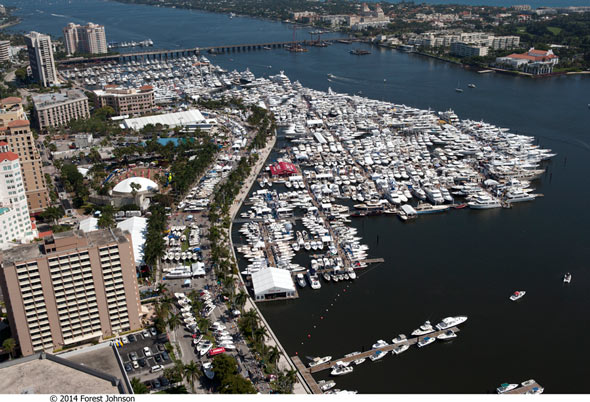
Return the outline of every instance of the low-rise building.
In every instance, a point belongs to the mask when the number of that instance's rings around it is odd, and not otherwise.
[[[148,84],[137,89],[120,88],[115,86],[108,86],[104,89],[94,91],[99,101],[100,107],[111,106],[117,115],[139,115],[152,112],[155,106],[154,93],[153,87]]]
[[[86,118],[90,117],[88,99],[83,91],[73,89],[63,92],[37,95],[32,97],[39,128],[42,130],[51,127],[58,127],[66,124],[73,120]]]
[[[488,55],[488,47],[465,43],[463,42],[456,42],[451,44],[450,51],[451,54],[461,57],[482,57]]]

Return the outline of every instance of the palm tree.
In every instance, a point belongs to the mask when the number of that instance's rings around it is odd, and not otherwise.
[[[12,354],[16,348],[16,341],[12,338],[7,338],[2,344],[2,348],[8,352],[9,354],[9,359],[12,359]]]
[[[141,382],[138,378],[135,377],[130,380],[132,388],[134,394],[146,394],[148,393],[148,389],[146,385]]]
[[[167,284],[163,283],[160,283],[157,285],[156,292],[158,295],[162,295],[166,293],[168,291],[168,287]]]
[[[255,329],[253,334],[254,338],[257,342],[263,342],[265,337],[269,334],[264,326],[262,326]]]
[[[275,365],[278,361],[280,357],[280,353],[279,349],[275,346],[274,346],[269,349],[267,357],[270,364]]]
[[[193,361],[192,361],[188,364],[184,365],[183,370],[183,375],[186,380],[187,380],[193,391],[194,393],[194,383],[197,379],[201,377],[202,374],[200,369],[197,364]]]
[[[171,314],[168,319],[167,322],[167,324],[171,331],[173,331],[177,329],[181,324],[181,320],[179,315],[177,314]]]
[[[240,292],[235,296],[234,301],[235,305],[239,308],[240,311],[242,311],[245,304],[248,296],[246,292],[243,291],[245,290],[240,290]]]

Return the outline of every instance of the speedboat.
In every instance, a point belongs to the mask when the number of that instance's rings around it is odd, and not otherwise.
[[[410,346],[407,344],[403,344],[398,346],[393,349],[393,353],[398,354],[400,354],[409,349]]]
[[[417,344],[419,348],[420,347],[423,347],[432,343],[437,339],[434,337],[428,337],[428,336],[419,340]]]
[[[357,359],[352,362],[356,365],[359,365],[365,362],[366,360],[366,358],[359,358],[361,359]]]
[[[542,394],[544,392],[544,388],[542,387],[533,387],[532,389],[526,392],[526,394]]]
[[[456,316],[454,317],[448,317],[444,318],[441,322],[436,325],[437,330],[443,330],[451,328],[454,326],[464,323],[469,318],[466,316]]]
[[[326,272],[323,275],[324,280],[327,282],[329,282],[331,279],[330,274]]]
[[[388,344],[386,341],[382,340],[378,340],[375,344],[372,345],[372,349],[376,349],[381,348],[389,345]]]
[[[472,83],[471,83],[467,85],[469,86],[467,87],[472,88],[476,88],[476,85]]]
[[[302,273],[296,275],[298,285],[303,288],[304,287],[306,286],[306,281]]]
[[[569,272],[565,274],[563,280],[564,283],[570,283],[572,278],[572,276]]]
[[[337,376],[348,374],[351,373],[354,369],[354,368],[350,366],[337,365],[332,368],[330,375]]]
[[[206,362],[202,364],[203,372],[207,378],[211,380],[214,378],[215,374],[213,370],[212,369],[212,363],[210,362]]]
[[[319,381],[318,384],[323,393],[333,388],[336,384],[335,382],[331,380],[329,381],[321,380],[323,381]]]
[[[498,394],[502,394],[512,390],[518,387],[518,384],[514,384],[505,383],[501,384],[501,386],[496,389]]]
[[[417,329],[412,332],[411,335],[418,336],[424,335],[430,333],[434,331],[434,329],[431,324],[430,321],[427,321]]]
[[[516,291],[510,296],[510,300],[512,301],[516,301],[523,297],[526,293],[527,292],[522,290],[520,291]]]
[[[317,357],[312,360],[308,365],[310,367],[312,367],[329,362],[332,358],[332,356],[326,356],[324,357]]]
[[[442,333],[437,336],[437,339],[442,340],[449,340],[457,337],[457,335],[454,331],[450,330],[446,330],[446,331]]]
[[[392,342],[393,344],[400,343],[407,341],[407,337],[403,334],[401,334],[392,340]]]
[[[388,352],[386,351],[377,350],[373,355],[369,356],[370,360],[372,361],[376,361],[386,356]]]

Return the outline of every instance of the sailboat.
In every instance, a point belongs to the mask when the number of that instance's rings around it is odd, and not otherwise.
[[[459,86],[460,85],[458,80],[457,87],[455,89],[456,92],[461,93],[463,92],[463,88],[462,90]]]

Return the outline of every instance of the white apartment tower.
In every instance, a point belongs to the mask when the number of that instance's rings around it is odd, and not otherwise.
[[[0,250],[4,250],[18,243],[26,242],[32,240],[36,234],[32,227],[22,175],[18,155],[8,150],[8,143],[0,141]]]
[[[67,53],[71,55],[77,52],[79,53],[92,54],[103,54],[108,52],[106,37],[104,26],[95,24],[89,22],[87,25],[83,26],[72,23],[69,23],[63,30]]]
[[[55,66],[51,38],[47,35],[42,34],[33,31],[26,35],[25,36],[31,70],[34,78],[39,84],[46,87],[58,84],[57,71]]]

